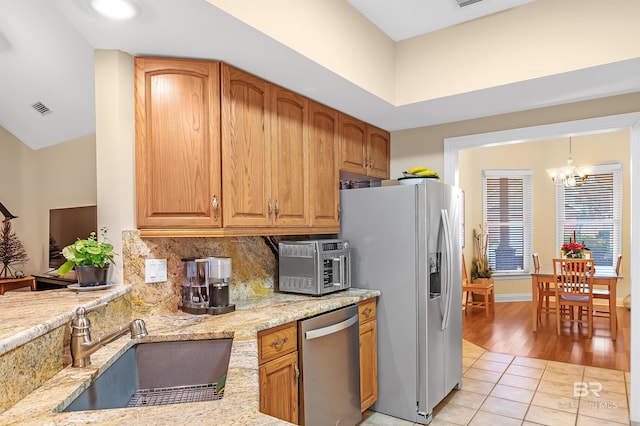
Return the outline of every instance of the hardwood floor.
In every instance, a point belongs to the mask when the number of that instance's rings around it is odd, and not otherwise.
[[[556,332],[555,314],[543,314],[536,333],[532,331],[530,302],[504,302],[495,304],[495,311],[487,318],[483,310],[470,310],[463,312],[463,338],[489,351],[541,359],[626,371],[630,371],[630,311],[625,308],[618,308],[618,334],[616,342],[611,340],[608,320],[604,318],[594,318],[594,331],[592,339],[586,338],[586,330],[574,324],[571,329],[565,324],[559,337]]]

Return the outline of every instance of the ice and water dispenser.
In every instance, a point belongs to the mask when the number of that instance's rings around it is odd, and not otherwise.
[[[184,267],[181,300],[181,311],[193,314],[206,314],[215,315],[235,311],[235,305],[229,303],[229,282],[232,272],[231,258],[215,257],[206,258],[188,259],[182,259]]]

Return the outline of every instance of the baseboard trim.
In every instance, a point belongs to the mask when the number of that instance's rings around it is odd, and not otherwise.
[[[508,302],[513,302],[532,301],[532,295],[529,293],[517,293],[513,294],[495,294],[495,303]],[[607,301],[603,299],[594,299],[594,305],[608,305]],[[616,298],[616,307],[624,307],[623,302],[624,298]]]
[[[495,294],[495,303],[506,302],[515,302],[528,301],[532,301],[532,297],[531,293],[518,293],[514,294]]]

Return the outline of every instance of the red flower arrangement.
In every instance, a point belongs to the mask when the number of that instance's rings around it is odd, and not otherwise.
[[[582,258],[584,246],[574,241],[574,242],[571,241],[562,245],[561,250],[563,254],[566,258]]]

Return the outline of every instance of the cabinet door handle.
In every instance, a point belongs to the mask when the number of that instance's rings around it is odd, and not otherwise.
[[[295,382],[297,382],[299,378],[300,373],[299,370],[297,360],[294,364],[295,376]]]
[[[272,342],[270,344],[271,347],[278,347],[284,345],[287,341],[288,343],[288,338],[286,337]]]
[[[212,201],[213,214],[214,220],[218,221],[218,200],[216,195],[214,195]]]
[[[270,199],[268,201],[268,217],[270,218],[272,215],[272,203]]]
[[[276,200],[275,203],[275,218],[277,219],[280,213],[280,210],[278,200]]]
[[[368,316],[372,311],[372,309],[371,308],[367,308],[362,312],[364,316]]]

